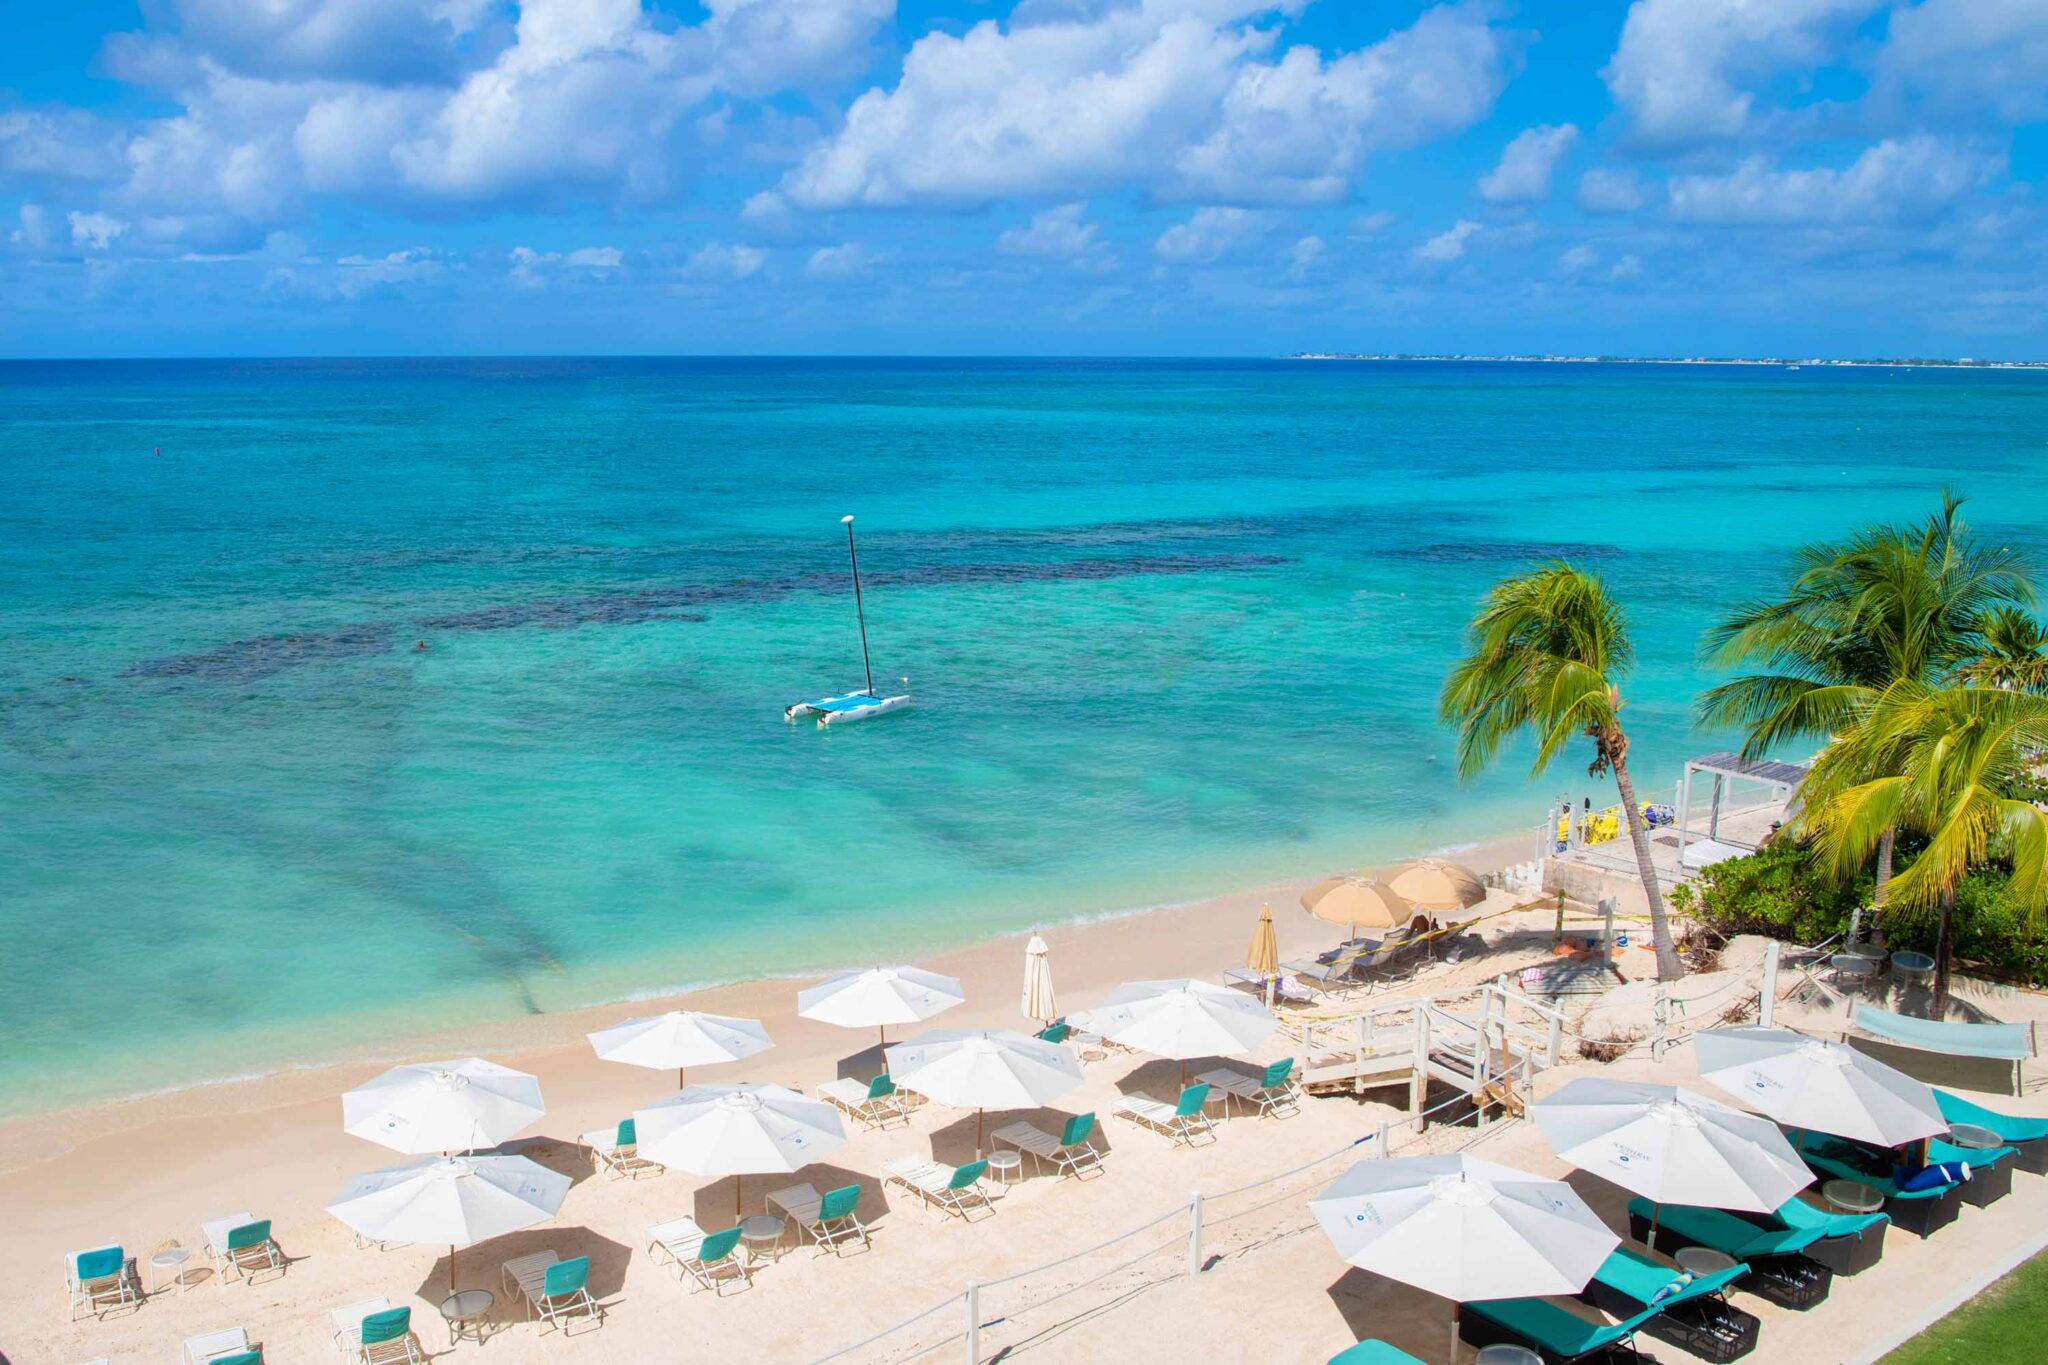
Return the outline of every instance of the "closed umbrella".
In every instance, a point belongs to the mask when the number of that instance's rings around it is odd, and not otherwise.
[[[1033,935],[1025,948],[1025,967],[1021,1005],[1023,1016],[1048,1027],[1058,1015],[1049,961],[1049,947],[1041,937]]]
[[[982,1114],[988,1109],[1035,1108],[1049,1103],[1081,1085],[1081,1064],[1069,1048],[1011,1030],[933,1030],[886,1049],[889,1073],[898,1087],[916,1092],[935,1102],[958,1108],[974,1108],[977,1113],[977,1158],[982,1154]]]
[[[1928,1086],[1852,1048],[1785,1030],[1757,1028],[1729,1028],[1704,1031],[1695,1036],[1695,1059],[1702,1077],[1791,1129],[1835,1135],[1888,1148],[1946,1132],[1948,1126]]]
[[[705,1176],[788,1173],[823,1158],[847,1139],[836,1109],[781,1085],[747,1083],[723,1085],[693,1085],[634,1114],[637,1151],[642,1158]],[[736,1182],[736,1220],[740,1204],[740,1191]]]
[[[449,1280],[449,1292],[454,1293],[456,1249],[535,1225],[556,1214],[573,1180],[523,1157],[488,1155],[430,1158],[357,1176],[327,1205],[327,1211],[356,1232],[373,1240],[449,1245]]]
[[[1347,876],[1328,880],[1304,892],[1300,899],[1304,908],[1319,919],[1349,927],[1354,936],[1360,927],[1393,928],[1410,923],[1415,907],[1383,883],[1373,879]]]
[[[1270,904],[1262,906],[1246,961],[1247,968],[1264,980],[1266,1003],[1270,1006],[1273,1000],[1274,984],[1279,968],[1277,941]]]
[[[959,980],[908,966],[873,968],[843,972],[798,993],[799,1016],[847,1028],[877,1027],[879,1042],[886,1047],[886,1026],[921,1022],[965,1001]]]
[[[405,1154],[444,1153],[496,1146],[540,1119],[545,1112],[537,1079],[532,1076],[477,1057],[396,1067],[343,1095],[344,1130]]]
[[[1419,909],[1432,912],[1453,912],[1477,905],[1486,899],[1486,888],[1479,876],[1460,864],[1438,858],[1421,858],[1398,864],[1382,873],[1382,880],[1390,890]]]
[[[1105,1038],[1129,1048],[1180,1061],[1184,1085],[1187,1059],[1242,1055],[1258,1045],[1277,1026],[1278,1020],[1261,1002],[1221,986],[1192,979],[1126,982],[1088,1016],[1091,1028]]]
[[[1310,1209],[1347,1263],[1452,1300],[1451,1359],[1458,1357],[1457,1305],[1473,1300],[1577,1294],[1620,1241],[1567,1185],[1462,1154],[1384,1159],[1356,1163],[1310,1202]]]
[[[1674,1086],[1581,1077],[1532,1107],[1532,1114],[1558,1158],[1653,1201],[1752,1212],[1772,1212],[1815,1179],[1774,1122]]]
[[[759,1021],[692,1011],[671,1011],[660,1015],[634,1018],[587,1035],[598,1058],[653,1069],[676,1069],[679,1089],[685,1084],[685,1068],[740,1060],[770,1049],[774,1044]]]

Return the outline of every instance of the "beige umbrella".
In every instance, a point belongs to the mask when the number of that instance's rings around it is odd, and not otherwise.
[[[1421,858],[1394,865],[1382,875],[1387,886],[1418,909],[1434,912],[1458,911],[1478,904],[1486,898],[1486,888],[1478,876],[1463,865],[1436,858]]]
[[[1323,882],[1303,893],[1300,900],[1303,907],[1316,917],[1332,923],[1349,926],[1355,932],[1359,927],[1392,928],[1408,924],[1414,913],[1412,905],[1383,882],[1368,878],[1345,876]]]
[[[1049,947],[1040,936],[1033,935],[1025,948],[1025,967],[1021,1008],[1025,1017],[1037,1021],[1043,1026],[1049,1026],[1058,1015],[1049,963]]]
[[[1262,907],[1246,961],[1247,967],[1264,979],[1268,1007],[1272,1004],[1275,979],[1279,971],[1277,942],[1270,903]]]

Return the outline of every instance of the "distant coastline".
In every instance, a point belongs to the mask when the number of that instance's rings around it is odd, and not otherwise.
[[[1392,353],[1299,352],[1280,357],[1286,360],[1323,361],[1481,362],[1512,363],[1756,366],[1790,368],[1939,368],[2048,370],[2048,361],[1986,360],[1971,358],[1916,358],[1860,359],[1784,357],[1646,357],[1558,354],[1426,354]]]

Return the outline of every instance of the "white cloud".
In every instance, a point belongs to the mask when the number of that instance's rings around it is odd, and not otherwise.
[[[1636,277],[1641,274],[1642,268],[1639,258],[1631,253],[1620,258],[1607,273],[1609,281],[1619,282]]]
[[[55,234],[50,213],[44,206],[29,201],[19,205],[18,214],[19,227],[11,232],[10,239],[13,243],[36,249],[46,248],[54,242]]]
[[[1599,263],[1599,255],[1596,249],[1584,243],[1571,247],[1560,255],[1558,265],[1561,270],[1574,274],[1583,273]]]
[[[84,212],[72,211],[68,215],[72,243],[77,246],[103,251],[128,230],[129,224],[102,212]]]
[[[1884,5],[1887,0],[1636,0],[1629,10],[1616,51],[1602,74],[1617,103],[1628,113],[1634,135],[1653,144],[1677,144],[1737,135],[1748,128],[1757,87],[1782,70],[1819,65],[1837,55],[1857,23]]]
[[[1378,210],[1359,215],[1351,220],[1347,226],[1347,235],[1360,239],[1371,239],[1383,236],[1396,220],[1396,215],[1391,210]]]
[[[121,173],[122,163],[118,130],[79,110],[61,110],[50,112],[17,109],[0,112],[0,174],[68,180],[108,179]]]
[[[1579,206],[1591,214],[1615,214],[1633,212],[1649,202],[1651,192],[1632,171],[1597,167],[1586,172],[1579,181],[1577,196]]]
[[[1332,57],[1299,45],[1270,60],[1275,34],[1254,22],[1279,6],[1249,0],[1099,3],[1037,22],[1014,14],[1007,29],[991,19],[959,35],[932,31],[912,45],[895,88],[871,90],[852,103],[842,128],[783,178],[781,193],[801,207],[975,203],[1011,196],[1084,192],[1103,186],[1141,186],[1164,198],[1226,198],[1243,203],[1322,202],[1343,196],[1370,150],[1420,143],[1467,127],[1488,112],[1512,60],[1509,41],[1477,4],[1441,5],[1372,47]]]
[[[1465,253],[1467,241],[1481,230],[1481,224],[1472,220],[1459,220],[1452,227],[1428,240],[1416,248],[1413,253],[1417,260],[1429,263],[1446,263],[1458,259]]]
[[[1183,264],[1211,263],[1221,258],[1250,237],[1263,233],[1271,224],[1267,214],[1226,206],[1211,206],[1197,209],[1187,222],[1168,228],[1155,242],[1155,252],[1166,261]]]
[[[1028,226],[1008,228],[997,238],[997,250],[1005,254],[1030,256],[1069,261],[1085,257],[1098,250],[1097,225],[1084,221],[1085,202],[1073,202],[1044,210],[1033,215]]]
[[[1875,77],[1879,93],[1892,98],[1908,91],[1952,109],[1983,108],[2010,122],[2032,122],[2048,116],[2048,6],[2033,0],[1923,0],[1919,4],[1897,8],[1890,17],[1886,41],[1876,56]]]
[[[1288,251],[1288,274],[1295,278],[1304,278],[1313,273],[1326,257],[1326,245],[1319,236],[1309,235],[1298,239]]]
[[[1776,170],[1763,157],[1752,157],[1727,174],[1674,177],[1669,186],[1671,212],[1679,221],[1727,224],[1855,224],[1920,219],[1934,213],[1979,186],[2000,168],[2003,159],[1974,145],[1925,136],[1883,141],[1868,148],[1848,167]]]
[[[1525,130],[1508,143],[1494,169],[1479,179],[1477,187],[1482,199],[1495,204],[1524,204],[1540,202],[1549,196],[1553,168],[1578,138],[1579,130],[1572,124],[1541,125]]]
[[[820,278],[848,278],[869,273],[879,258],[870,254],[859,244],[850,242],[816,249],[806,261],[806,274]]]
[[[765,249],[746,245],[712,242],[707,243],[690,256],[683,267],[683,273],[694,278],[746,279],[757,273],[766,262],[768,253]]]
[[[537,251],[522,245],[513,248],[508,254],[510,276],[516,284],[528,288],[545,288],[551,279],[564,273],[585,272],[586,279],[591,272],[606,272],[623,268],[625,254],[616,247],[604,246],[579,248],[566,253]]]

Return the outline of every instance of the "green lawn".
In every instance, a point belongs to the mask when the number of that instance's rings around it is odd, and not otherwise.
[[[1946,1318],[1883,1358],[1881,1365],[2030,1365],[2048,1358],[2048,1253],[2029,1259]]]

